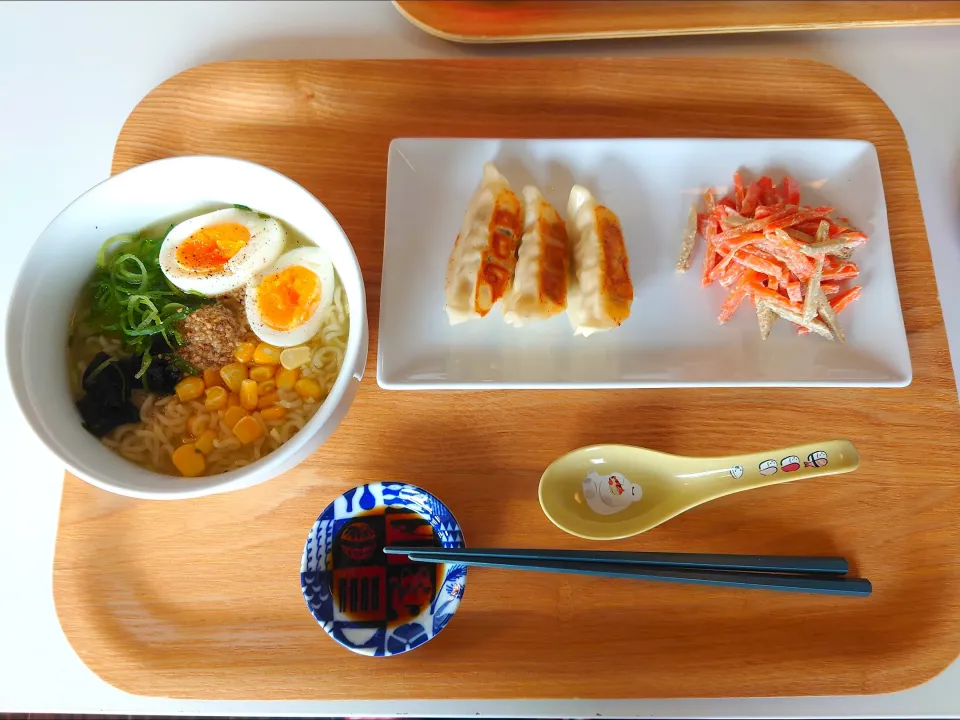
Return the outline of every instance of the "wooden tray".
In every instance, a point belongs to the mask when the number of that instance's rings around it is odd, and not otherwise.
[[[53,589],[62,626],[80,657],[105,680],[131,693],[210,699],[579,698],[802,695],[888,692],[921,683],[945,667],[960,650],[959,486],[952,473],[960,448],[957,396],[910,157],[897,119],[874,93],[846,74],[811,61],[749,59],[595,59],[241,62],[204,66],[176,76],[148,95],[127,120],[117,143],[113,171],[166,156],[199,153],[231,155],[269,165],[307,187],[327,204],[354,243],[367,284],[372,332],[366,378],[347,420],[320,452],[292,473],[250,490],[192,501],[154,503],[109,496],[71,477],[65,483]],[[386,392],[374,384],[388,143],[396,136],[529,137],[669,136],[862,138],[878,147],[915,381],[897,390],[700,389],[581,392]],[[598,442],[633,443],[670,452],[704,454],[759,450],[832,435],[851,438],[862,452],[862,469],[853,475],[777,486],[712,502],[636,539],[605,545],[614,548],[754,553],[842,554],[875,583],[875,596],[863,601],[472,569],[464,603],[443,635],[413,653],[384,661],[355,656],[336,645],[315,625],[299,593],[298,568],[303,542],[316,516],[335,495],[365,480],[400,479],[421,484],[449,504],[473,546],[598,547],[563,534],[545,519],[536,501],[539,475],[552,460],[575,447]],[[731,101],[728,79],[749,66],[750,92]]]
[[[668,0],[664,1],[594,0],[499,0],[394,0],[394,4],[404,17],[425,32],[455,42],[476,43],[532,42],[615,38],[866,27],[948,24],[960,23],[960,2],[939,0],[915,2],[852,0],[827,2],[803,0]]]

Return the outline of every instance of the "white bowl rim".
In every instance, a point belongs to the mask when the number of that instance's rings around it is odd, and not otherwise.
[[[214,155],[185,155],[158,159],[138,165],[104,179],[74,199],[49,222],[35,240],[22,263],[12,290],[7,311],[5,336],[7,373],[17,405],[36,436],[66,467],[68,471],[92,485],[112,493],[140,499],[187,499],[252,487],[275,477],[279,472],[271,471],[309,442],[324,426],[362,377],[367,360],[368,340],[365,287],[358,259],[345,231],[327,207],[299,183],[271,168],[243,159]],[[292,193],[300,193],[314,202],[339,230],[361,290],[357,298],[350,298],[350,320],[347,346],[339,374],[330,392],[319,409],[298,432],[274,452],[246,466],[220,474],[187,480],[150,471],[131,463],[139,472],[172,481],[168,490],[144,490],[118,485],[85,472],[69,461],[59,449],[56,439],[48,434],[30,401],[22,375],[22,359],[19,354],[19,339],[26,330],[20,309],[24,301],[24,286],[31,281],[31,269],[42,256],[41,241],[54,225],[85,199],[109,183],[154,171],[158,166],[189,165],[198,162],[242,166],[270,175],[288,185]]]

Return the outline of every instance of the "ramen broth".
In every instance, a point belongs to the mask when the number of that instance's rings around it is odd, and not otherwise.
[[[339,612],[356,621],[379,622],[399,625],[413,620],[434,600],[443,580],[444,568],[442,564],[413,562],[405,556],[384,554],[383,547],[442,547],[434,529],[426,519],[406,509],[388,506],[348,520],[335,535],[331,554],[332,588],[334,600]]]

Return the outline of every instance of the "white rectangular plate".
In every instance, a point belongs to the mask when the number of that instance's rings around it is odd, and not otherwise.
[[[799,386],[902,387],[911,383],[912,370],[896,284],[880,169],[874,145],[861,141],[829,140],[614,139],[543,140],[429,139],[396,139],[390,145],[377,374],[379,386],[389,389],[716,387],[729,386]],[[563,216],[572,184],[584,185],[621,218],[635,291],[631,316],[620,328],[586,338],[574,337],[566,314],[518,329],[504,323],[499,303],[484,319],[450,327],[443,308],[446,264],[468,202],[488,161],[494,161],[518,193],[526,184],[536,184]],[[738,168],[750,181],[766,173],[777,182],[787,173],[801,182],[803,204],[833,206],[871,239],[853,255],[861,270],[862,297],[839,316],[848,341],[843,345],[814,336],[798,336],[790,323],[779,321],[766,342],[760,338],[752,306],[744,304],[728,324],[716,321],[726,291],[718,286],[700,288],[701,239],[691,272],[677,275],[675,267],[688,210],[707,186],[727,191]]]

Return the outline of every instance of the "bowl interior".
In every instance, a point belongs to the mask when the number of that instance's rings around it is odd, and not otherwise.
[[[328,420],[353,379],[354,368],[364,366],[366,350],[366,314],[364,288],[356,256],[339,224],[320,202],[295,182],[265,167],[232,158],[195,156],[164,159],[138,166],[104,181],[73,202],[51,223],[35,243],[18,278],[10,304],[7,337],[8,365],[15,396],[39,438],[79,476],[106,489],[139,497],[186,497],[255,484],[275,475],[286,458],[302,453],[310,437]],[[116,234],[132,232],[187,212],[237,203],[277,217],[327,251],[344,286],[351,311],[348,346],[341,373],[326,402],[301,431],[266,458],[241,469],[218,475],[191,479],[175,478],[148,471],[110,452],[83,429],[68,388],[66,344],[70,316],[79,293],[93,272],[96,255],[104,240]]]
[[[462,532],[454,516],[436,497],[418,487],[396,482],[365,484],[342,494],[322,512],[308,535],[301,562],[301,588],[310,612],[325,631],[348,650],[371,656],[392,656],[411,650],[433,638],[446,626],[460,604],[466,581],[466,567],[458,564],[440,565],[410,563],[405,557],[386,555],[378,550],[384,545],[411,546],[425,542],[424,524],[428,524],[443,548],[464,548]]]

